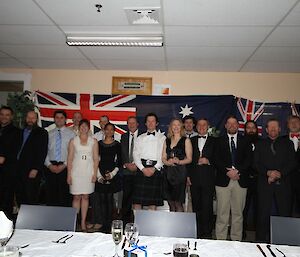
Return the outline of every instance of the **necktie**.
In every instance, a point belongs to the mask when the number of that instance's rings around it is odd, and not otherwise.
[[[293,137],[299,138],[299,133],[291,133],[291,138],[295,138]]]
[[[231,137],[231,144],[230,142],[231,148],[231,154],[232,162],[232,166],[235,166],[236,158],[236,148],[234,140],[234,137]]]
[[[131,134],[132,138],[130,146],[129,159],[130,164],[133,160],[133,156],[134,142],[134,134]]]
[[[58,130],[56,135],[55,150],[55,160],[59,162],[61,161],[61,145],[62,143],[61,132],[62,131]]]
[[[270,147],[271,151],[273,155],[276,155],[276,151],[274,145],[275,141],[272,141]]]
[[[25,144],[31,132],[31,130],[25,128],[23,132],[23,141],[20,149],[18,153],[17,158],[19,160],[21,154]]]
[[[151,135],[155,136],[155,132],[147,132],[147,135]]]

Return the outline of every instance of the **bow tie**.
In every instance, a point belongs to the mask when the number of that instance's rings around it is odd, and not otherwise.
[[[155,132],[147,132],[147,135],[151,135],[155,136]]]
[[[199,135],[198,138],[201,138],[206,139],[206,136],[203,136]]]
[[[297,137],[295,138],[299,138],[299,133],[291,133],[290,137],[291,135],[291,138]]]

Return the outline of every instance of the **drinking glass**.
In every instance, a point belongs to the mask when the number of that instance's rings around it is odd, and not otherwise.
[[[123,221],[121,220],[113,220],[112,222],[111,231],[113,240],[115,244],[115,253],[114,257],[121,257],[118,254],[118,246],[121,242],[123,237]]]

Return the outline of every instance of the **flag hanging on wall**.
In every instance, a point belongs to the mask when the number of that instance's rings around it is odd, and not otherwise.
[[[84,118],[90,120],[93,132],[99,131],[99,118],[103,115],[107,115],[112,123],[116,125],[116,132],[122,135],[126,130],[126,121],[129,116],[137,116],[139,122],[143,131],[144,127],[144,118],[147,113],[152,112],[156,113],[159,118],[159,130],[166,132],[171,119],[174,117],[183,118],[188,115],[194,116],[196,118],[205,117],[210,121],[210,125],[223,133],[225,119],[230,115],[235,115],[239,121],[239,131],[243,132],[245,122],[250,119],[255,120],[258,124],[260,133],[264,135],[264,126],[269,118],[276,117],[280,120],[283,132],[283,135],[286,131],[286,120],[288,116],[292,114],[293,109],[291,103],[264,103],[242,98],[238,98],[231,95],[209,96],[161,96],[111,95],[86,94],[66,93],[54,93],[37,91],[33,93],[34,101],[39,110],[41,125],[49,130],[54,127],[53,122],[53,114],[55,110],[65,110],[67,114],[67,126],[72,125],[72,117],[75,112],[81,112]],[[299,111],[299,105],[294,105],[294,109]]]

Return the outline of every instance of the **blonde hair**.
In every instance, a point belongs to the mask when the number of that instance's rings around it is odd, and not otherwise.
[[[181,119],[177,118],[173,118],[170,123],[168,129],[167,137],[170,138],[171,138],[175,135],[174,134],[172,130],[172,126],[175,121],[178,121],[180,124],[180,135],[181,137],[185,136],[185,133],[183,123]]]

